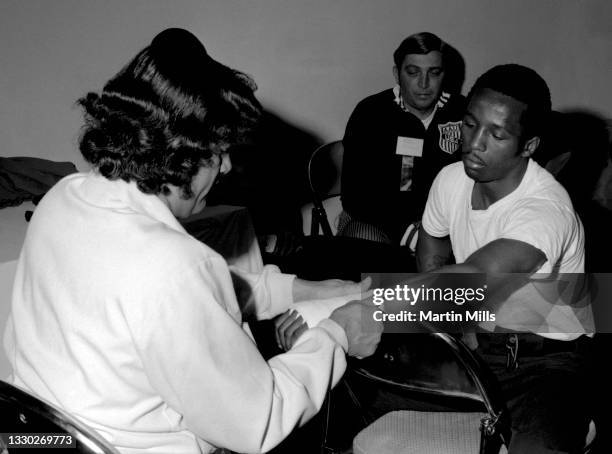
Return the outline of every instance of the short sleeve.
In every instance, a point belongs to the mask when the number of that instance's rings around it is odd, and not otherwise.
[[[505,224],[500,236],[502,238],[521,241],[534,246],[545,254],[547,262],[542,271],[551,270],[560,264],[562,259],[567,259],[566,255],[572,254],[572,248],[579,252],[582,246],[579,221],[574,213],[564,206],[559,204],[551,204],[550,200],[541,200],[527,199],[515,208]]]
[[[429,193],[422,220],[422,226],[429,235],[436,237],[444,237],[449,235],[448,199],[449,195],[447,195],[445,190],[449,185],[447,184],[448,176],[448,168],[443,168],[435,178]]]

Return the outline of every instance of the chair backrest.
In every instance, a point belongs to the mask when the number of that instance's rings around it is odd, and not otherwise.
[[[352,371],[367,380],[408,393],[412,397],[427,402],[457,405],[459,411],[474,411],[473,403],[479,403],[480,408],[484,407],[488,414],[487,423],[492,426],[484,429],[497,434],[506,442],[509,438],[509,427],[505,405],[497,384],[489,369],[484,365],[460,339],[450,334],[432,331],[428,334],[420,334],[416,337],[387,335],[392,342],[383,342],[373,357],[358,362]],[[404,338],[411,339],[404,344]]]
[[[328,197],[340,195],[340,183],[344,150],[342,141],[338,140],[324,144],[317,148],[310,157],[308,164],[308,178],[311,190],[319,196],[323,200]]]
[[[342,163],[344,149],[341,141],[334,141],[320,146],[314,151],[309,160],[307,168],[308,179],[311,192],[312,203],[305,206],[302,210],[304,221],[304,233],[317,235],[320,227],[324,235],[333,236],[337,228],[337,219],[342,209],[340,201]]]
[[[488,367],[474,354],[466,344],[456,337],[449,334],[432,330],[430,336],[440,341],[455,358],[457,362],[468,375],[478,394],[478,399],[484,406],[488,414],[485,418],[481,419],[481,452],[493,452],[501,454],[507,452],[506,447],[510,439],[510,425],[509,416],[503,398],[496,381]],[[400,384],[394,377],[390,379],[383,375],[357,369],[357,373],[361,374],[369,379],[381,382],[385,381],[393,386],[398,386],[412,391],[429,392],[420,385],[411,386],[410,380]],[[597,432],[594,422],[591,421],[581,453],[589,453],[593,447]],[[461,396],[472,399],[476,396],[469,392]],[[428,390],[435,394],[441,394],[441,389]],[[456,391],[451,390],[447,395],[452,396],[458,396]],[[485,441],[490,439],[498,442],[488,445]],[[504,443],[500,450],[499,442]],[[388,353],[383,353],[383,356],[388,356]],[[397,362],[397,358],[391,359]],[[373,421],[369,419],[368,424]]]
[[[459,363],[463,366],[479,393],[485,407],[490,416],[494,418],[499,418],[504,411],[505,404],[500,393],[498,392],[486,366],[480,361],[476,357],[468,347],[460,340],[456,337],[444,332],[432,332],[432,335],[444,342],[450,349]]]
[[[0,380],[0,433],[5,434],[0,441],[0,448],[4,445],[10,447],[6,438],[6,434],[61,434],[72,437],[73,444],[70,452],[86,454],[119,454],[115,448],[94,431],[56,407],[8,383]],[[54,443],[59,447],[59,440],[55,438]],[[62,442],[68,442],[67,438]]]

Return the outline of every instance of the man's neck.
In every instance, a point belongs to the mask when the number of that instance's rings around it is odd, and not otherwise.
[[[520,184],[527,170],[529,159],[525,159],[523,163],[517,167],[515,171],[503,178],[505,179],[486,182],[475,182],[472,193],[471,203],[474,210],[485,210],[490,206],[513,192]]]
[[[403,105],[405,109],[406,110],[414,115],[422,121],[426,119],[433,113],[436,106],[435,102],[431,108],[425,111],[417,109],[416,109],[408,104],[404,99],[403,101]]]

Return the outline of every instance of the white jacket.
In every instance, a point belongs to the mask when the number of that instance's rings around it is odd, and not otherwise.
[[[222,256],[187,234],[160,198],[140,192],[134,183],[111,181],[93,173],[69,175],[57,184],[39,204],[29,226],[17,270],[10,315],[5,334],[5,348],[14,372],[14,383],[63,408],[97,430],[123,453],[196,453],[210,451],[214,445],[241,452],[258,452],[272,449],[297,426],[312,417],[322,405],[328,386],[337,382],[345,369],[346,336],[340,326],[327,319],[305,333],[293,349],[266,362],[243,327],[229,269]],[[291,291],[294,276],[281,275],[274,267],[266,267],[261,275],[243,275],[252,285],[259,317],[272,317],[293,306]]]

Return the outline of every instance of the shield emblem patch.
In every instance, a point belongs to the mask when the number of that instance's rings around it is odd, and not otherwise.
[[[450,122],[443,124],[438,125],[439,133],[439,146],[441,150],[449,154],[453,154],[459,147],[461,139],[461,133],[460,129],[461,125],[461,121],[456,122]]]

